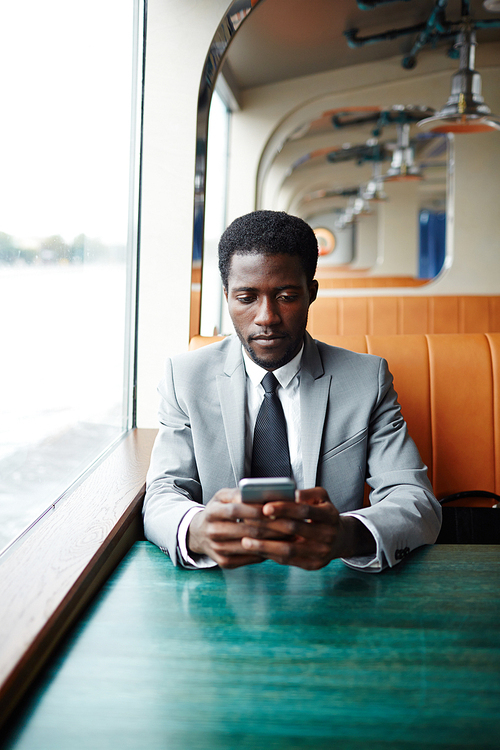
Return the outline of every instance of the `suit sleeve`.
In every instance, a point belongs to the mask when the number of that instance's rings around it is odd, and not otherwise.
[[[376,529],[381,550],[389,566],[395,565],[417,546],[435,543],[441,524],[441,507],[435,497],[427,473],[427,468],[423,463],[415,444],[409,435],[406,424],[402,416],[386,361],[381,359],[379,369],[379,384],[378,397],[371,416],[369,428],[366,476],[366,481],[370,487],[370,507],[357,510],[355,515],[364,517]]]
[[[192,508],[198,509],[202,503],[202,495],[196,462],[189,416],[178,402],[173,374],[172,363],[168,359],[164,378],[159,385],[160,403],[159,414],[160,428],[153,448],[149,470],[147,475],[146,492],[143,509],[145,537],[167,553],[176,565],[179,561],[177,547],[177,530],[185,514]]]

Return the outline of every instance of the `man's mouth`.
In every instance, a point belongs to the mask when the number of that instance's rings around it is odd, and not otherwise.
[[[285,338],[285,335],[276,333],[277,334],[257,334],[250,337],[250,341],[255,341],[259,343],[273,342]]]

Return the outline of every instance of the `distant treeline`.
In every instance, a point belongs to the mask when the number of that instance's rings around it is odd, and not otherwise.
[[[126,250],[125,246],[107,245],[95,238],[90,238],[83,234],[78,235],[71,243],[67,243],[60,235],[53,235],[38,241],[32,241],[28,243],[22,242],[4,232],[0,232],[0,264],[57,264],[120,261],[124,259]]]

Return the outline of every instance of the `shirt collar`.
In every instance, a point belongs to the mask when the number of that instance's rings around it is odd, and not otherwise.
[[[304,349],[304,343],[297,355],[289,362],[283,366],[273,371],[273,373],[282,388],[286,388],[297,374],[300,369],[302,356]],[[256,364],[250,357],[242,345],[243,359],[247,374],[254,386],[258,386],[268,371]]]

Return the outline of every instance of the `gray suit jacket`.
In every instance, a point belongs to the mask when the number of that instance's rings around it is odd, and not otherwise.
[[[306,334],[300,373],[300,397],[304,487],[324,486],[339,512],[358,510],[377,530],[387,562],[392,566],[415,547],[434,542],[440,529],[441,509],[435,498],[424,466],[403,420],[386,361],[376,356],[356,353],[314,341]],[[165,551],[176,563],[177,529],[185,513],[194,505],[208,502],[220,488],[236,486],[244,475],[246,374],[239,339],[232,337],[167,361],[165,376],[159,387],[161,401],[159,413],[160,429],[153,449],[144,504],[144,524],[146,537]],[[370,507],[362,509],[365,481],[371,486]]]

